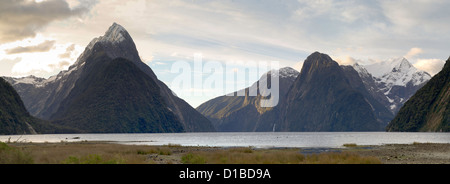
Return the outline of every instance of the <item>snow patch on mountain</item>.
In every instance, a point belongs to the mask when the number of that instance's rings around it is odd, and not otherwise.
[[[299,74],[300,73],[296,70],[290,67],[286,67],[282,68],[278,70],[272,70],[268,72],[271,74],[275,74],[274,76],[278,75],[278,77],[285,78],[296,78]],[[279,72],[276,72],[277,71]]]
[[[366,77],[371,77],[371,75],[367,70],[366,68],[362,66],[357,63],[356,63],[351,66],[357,71],[361,78]]]

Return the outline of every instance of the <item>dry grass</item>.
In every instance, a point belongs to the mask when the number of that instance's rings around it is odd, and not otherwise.
[[[182,162],[189,164],[381,164],[380,160],[374,157],[362,157],[357,154],[348,152],[336,153],[328,153],[314,154],[306,156],[300,153],[298,149],[288,149],[266,150],[252,150],[248,148],[238,148],[236,149],[220,150],[212,152],[199,151],[197,152],[185,154],[182,158]]]
[[[133,146],[114,144],[79,142],[81,143],[58,143],[52,144],[48,143],[40,144],[11,145],[29,154],[33,159],[33,163],[38,164],[140,164],[153,163],[147,159],[147,154],[171,154],[170,150],[158,147],[142,146]]]
[[[382,164],[382,163],[378,158],[370,156],[363,157],[355,153],[347,152],[336,153],[332,152],[334,153],[327,153],[315,154],[308,156],[302,164]]]
[[[173,163],[200,164],[361,164],[381,163],[376,157],[362,157],[355,153],[344,152],[340,153],[328,153],[314,154],[306,156],[300,153],[300,149],[254,149],[250,147],[238,148],[221,148],[199,147],[185,147],[178,145],[155,146],[137,145],[125,145],[96,142],[79,142],[75,143],[31,143],[2,144],[5,150],[14,150],[12,151],[4,151],[0,155],[4,161],[0,163],[24,163],[47,164],[138,164]]]
[[[4,143],[0,142],[0,164],[28,164],[33,163],[33,159],[27,152],[23,152],[22,150],[12,147]]]

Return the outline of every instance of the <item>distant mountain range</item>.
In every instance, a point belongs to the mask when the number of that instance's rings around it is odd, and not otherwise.
[[[174,94],[155,74],[149,66],[142,62],[133,40],[127,31],[118,24],[114,23],[103,36],[93,39],[76,61],[69,69],[47,79],[32,76],[19,78],[4,77],[0,81],[0,134],[61,133],[137,133],[164,132],[202,132],[223,131],[231,132],[310,131],[449,131],[449,60],[441,72],[432,78],[428,73],[418,70],[405,58],[396,58],[365,66],[358,64],[341,66],[326,54],[314,52],[306,59],[300,72],[288,67],[269,71],[251,86],[233,93],[243,92],[244,96],[235,96],[225,95],[209,100],[195,109]],[[273,107],[261,107],[261,100],[268,98],[262,95],[260,86],[271,86],[270,76],[277,74],[279,79],[279,103]],[[256,96],[250,95],[256,90]]]
[[[351,66],[340,66],[327,55],[315,52],[306,59],[300,74],[291,68],[282,68],[278,73],[292,73],[280,78],[280,103],[274,108],[261,108],[258,103],[262,95],[255,97],[248,96],[249,88],[243,89],[248,94],[244,97],[234,96],[224,96],[209,100],[196,109],[211,120],[218,131],[371,131],[375,130],[380,131],[391,121],[398,110],[411,96],[431,78],[429,74],[415,68],[405,58],[393,59],[363,67],[357,63]],[[252,85],[268,84],[261,80]]]
[[[414,131],[412,132],[421,131],[428,131],[437,132],[441,131],[448,132],[450,131],[450,58],[449,58],[441,71],[437,74],[424,86],[415,93],[404,105],[400,110],[397,115],[390,123],[386,129],[389,131]]]
[[[203,116],[183,100],[177,97],[173,93],[163,82],[159,81],[150,67],[141,61],[133,40],[126,30],[118,24],[114,23],[106,32],[104,36],[93,39],[76,61],[69,69],[47,79],[37,78],[32,76],[24,78],[4,78],[12,84],[24,101],[25,106],[32,115],[50,121],[55,124],[75,128],[78,132],[95,133],[134,133],[157,132],[188,132],[215,131],[210,121]]]

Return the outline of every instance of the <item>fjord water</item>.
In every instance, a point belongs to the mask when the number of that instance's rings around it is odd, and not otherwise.
[[[48,143],[87,141],[103,141],[124,144],[149,145],[164,145],[173,144],[185,146],[202,146],[225,147],[246,147],[250,146],[258,148],[287,147],[325,147],[336,148],[341,147],[345,144],[353,143],[359,145],[405,144],[411,144],[415,142],[424,143],[450,143],[450,133],[414,133],[392,132],[241,132],[237,133],[159,133],[137,134],[52,134],[30,135],[4,135],[0,137],[0,142],[28,142],[39,143],[50,142]]]

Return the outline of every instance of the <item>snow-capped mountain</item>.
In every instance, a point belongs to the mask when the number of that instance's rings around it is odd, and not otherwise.
[[[431,79],[431,76],[427,72],[419,70],[412,65],[407,59],[403,58],[393,58],[395,59],[390,59],[386,61],[381,62],[366,66],[368,72],[372,73],[373,76],[379,78],[379,82],[386,83],[387,87],[391,88],[393,86],[405,86],[409,83],[416,86],[421,84]]]
[[[353,67],[359,74],[367,88],[370,92],[379,96],[381,92],[385,97],[385,99],[378,97],[379,101],[384,104],[395,114],[411,96],[431,79],[431,75],[414,67],[406,58],[393,58],[380,62],[365,66],[362,66],[358,64],[354,64]]]

